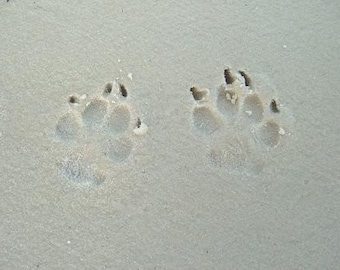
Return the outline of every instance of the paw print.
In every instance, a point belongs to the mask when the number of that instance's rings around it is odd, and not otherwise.
[[[62,115],[58,120],[52,135],[55,142],[57,143],[69,152],[64,158],[57,160],[57,166],[59,174],[73,184],[80,186],[97,186],[104,182],[107,176],[105,164],[123,164],[128,162],[134,151],[139,138],[147,132],[147,127],[137,115],[135,107],[131,102],[127,88],[121,83],[115,82],[106,84],[104,90],[100,93],[91,97],[87,95],[71,95],[68,100],[69,106],[69,110]]]
[[[202,142],[208,144],[209,151],[206,155],[206,160],[208,164],[216,167],[225,168],[232,173],[251,174],[257,174],[262,171],[271,154],[284,149],[291,134],[292,119],[288,111],[279,101],[276,94],[265,88],[260,90],[254,87],[254,83],[250,76],[244,71],[234,72],[229,68],[224,70],[224,83],[220,85],[215,93],[211,93],[210,89],[202,89],[198,87],[192,87],[190,91],[195,102],[192,113],[192,126],[194,133],[202,138]]]

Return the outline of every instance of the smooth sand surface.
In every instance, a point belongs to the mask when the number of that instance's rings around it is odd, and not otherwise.
[[[340,269],[339,125],[340,86],[340,1],[155,1],[93,1],[1,0],[0,8],[0,269]]]

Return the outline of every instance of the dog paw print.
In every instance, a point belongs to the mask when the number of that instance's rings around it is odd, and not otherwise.
[[[57,161],[58,172],[66,179],[70,182],[79,186],[97,186],[104,182],[106,178],[105,170],[97,166],[107,163],[123,163],[128,161],[134,150],[139,137],[147,132],[147,127],[137,115],[136,109],[131,102],[127,88],[123,84],[116,82],[111,83],[107,83],[103,91],[97,95],[90,97],[87,95],[71,95],[68,99],[69,107],[68,111],[61,115],[56,124],[53,134],[55,141],[71,152],[64,158]]]
[[[291,133],[291,129],[292,119],[284,106],[279,101],[275,93],[266,89],[257,90],[251,77],[244,71],[233,72],[230,68],[224,69],[224,83],[219,86],[215,92],[197,87],[192,87],[190,91],[194,100],[195,104],[192,111],[192,126],[194,133],[200,136],[209,146],[209,151],[206,155],[208,164],[218,167],[225,168],[230,172],[250,174],[257,174],[262,171],[271,154],[279,149],[283,150]]]

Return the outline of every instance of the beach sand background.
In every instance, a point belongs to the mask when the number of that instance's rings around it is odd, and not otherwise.
[[[0,4],[0,148],[0,269],[338,269],[340,264],[339,212],[340,208],[339,183],[340,145],[339,141],[340,69],[340,1],[155,1],[92,1],[2,0]],[[236,94],[237,100],[228,97],[228,93]],[[279,113],[271,105],[274,99]],[[226,84],[226,77],[236,82]]]

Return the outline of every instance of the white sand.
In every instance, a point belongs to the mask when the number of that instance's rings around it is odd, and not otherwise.
[[[339,269],[340,235],[339,230],[340,196],[339,89],[340,1],[214,1],[118,1],[35,1],[3,0],[0,4],[0,225],[0,269]],[[229,80],[235,79],[233,84],[225,85],[224,70],[230,66]]]

